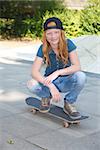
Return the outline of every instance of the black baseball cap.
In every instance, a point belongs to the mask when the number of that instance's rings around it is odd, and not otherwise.
[[[45,21],[44,26],[44,31],[48,29],[59,29],[64,30],[63,27],[62,23],[60,19],[55,17],[50,17],[52,18],[49,18]]]

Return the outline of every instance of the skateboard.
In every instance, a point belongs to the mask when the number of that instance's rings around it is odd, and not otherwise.
[[[66,114],[61,107],[51,104],[49,112],[47,112],[47,114],[52,115],[52,116],[62,120],[63,122],[63,126],[67,128],[72,124],[76,124],[79,125],[81,120],[83,120],[89,117],[89,116],[82,115],[80,119],[73,119],[69,117],[70,116]],[[26,104],[32,106],[31,112],[35,113],[34,114],[41,109],[39,109],[40,107],[41,102],[38,98],[32,97],[28,97],[27,99],[26,97],[26,101],[25,99]]]

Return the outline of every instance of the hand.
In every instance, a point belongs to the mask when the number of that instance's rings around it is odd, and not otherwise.
[[[59,102],[61,99],[61,94],[60,93],[54,84],[50,83],[52,84],[48,84],[50,85],[48,86],[50,90],[52,96],[52,100],[56,101],[54,102]]]
[[[43,84],[47,86],[51,83],[52,83],[53,80],[57,78],[60,74],[59,75],[59,70],[56,71],[50,75],[45,78],[43,83],[45,83]]]

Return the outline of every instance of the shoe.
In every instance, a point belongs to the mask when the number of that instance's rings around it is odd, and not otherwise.
[[[80,119],[81,117],[80,113],[76,110],[74,106],[71,106],[73,105],[65,101],[64,104],[64,108],[63,109],[65,113],[69,115],[70,118],[75,119]]]
[[[41,102],[40,111],[40,112],[45,113],[47,113],[50,109],[50,98],[42,98]]]

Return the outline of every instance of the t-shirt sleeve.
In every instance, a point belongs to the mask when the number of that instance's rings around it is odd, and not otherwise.
[[[42,45],[41,45],[38,50],[36,56],[43,58],[43,56]]]
[[[74,44],[72,40],[68,39],[67,39],[68,51],[69,53],[76,49],[77,48],[75,44]]]

